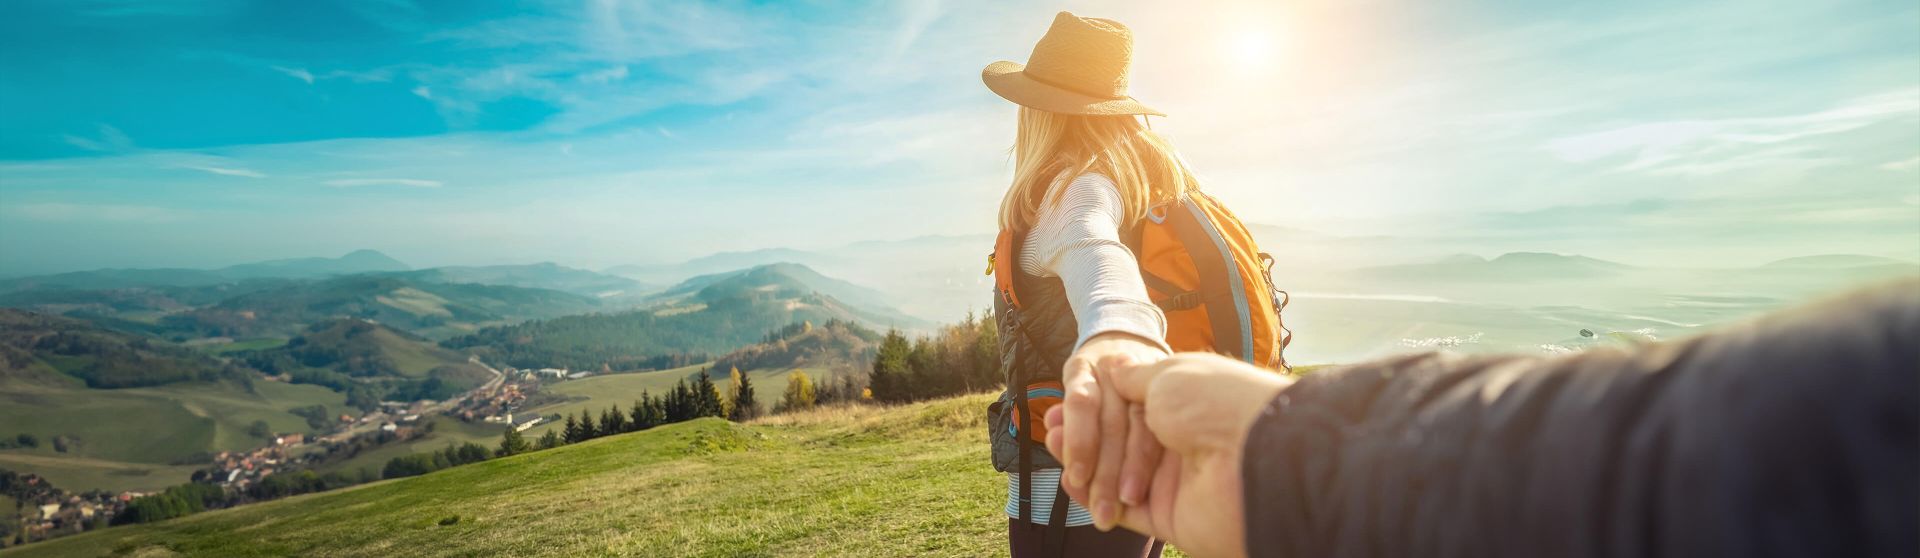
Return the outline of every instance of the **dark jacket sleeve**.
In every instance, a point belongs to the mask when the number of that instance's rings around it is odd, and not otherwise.
[[[1272,401],[1249,433],[1243,470],[1248,552],[1252,556],[1445,556],[1478,557],[1917,556],[1920,546],[1920,281],[1907,281],[1674,343],[1549,358],[1424,355],[1402,357],[1309,376]]]

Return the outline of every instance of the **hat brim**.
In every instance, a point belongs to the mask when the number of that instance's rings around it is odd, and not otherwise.
[[[1166,116],[1161,112],[1130,98],[1114,99],[1092,96],[1057,87],[1034,79],[1024,72],[1024,64],[1010,61],[1000,61],[989,65],[982,71],[982,78],[986,86],[996,94],[1016,104],[1048,112],[1085,115],[1141,115]]]

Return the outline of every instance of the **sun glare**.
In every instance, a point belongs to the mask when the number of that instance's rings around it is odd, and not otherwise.
[[[1269,33],[1258,30],[1244,30],[1228,36],[1224,46],[1227,57],[1239,69],[1250,72],[1259,72],[1267,70],[1277,56],[1276,46]]]

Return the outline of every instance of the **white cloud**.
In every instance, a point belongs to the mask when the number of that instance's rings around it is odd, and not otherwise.
[[[336,187],[387,186],[400,186],[422,188],[437,188],[444,184],[440,181],[432,180],[401,178],[365,178],[363,179],[340,179],[324,181],[324,185]]]
[[[62,139],[67,143],[88,151],[104,152],[125,151],[131,150],[135,147],[131,139],[119,129],[107,124],[98,124],[99,138],[91,138],[69,134],[62,135]]]
[[[308,70],[304,68],[297,68],[274,65],[270,67],[274,70],[294,78],[305,82],[312,85],[315,81],[315,76]]]
[[[1680,120],[1637,124],[1550,140],[1544,148],[1566,162],[1585,163],[1627,155],[1633,157],[1617,170],[1660,172],[1675,171],[1686,174],[1712,174],[1728,170],[1768,164],[1764,154],[1791,154],[1797,150],[1763,147],[1796,142],[1815,137],[1860,129],[1878,123],[1912,118],[1920,112],[1920,90],[1904,90],[1858,98],[1831,109],[1799,115],[1703,120]],[[1787,162],[1805,162],[1800,158]]]
[[[583,74],[577,78],[580,82],[600,84],[623,80],[629,76],[629,69],[624,64],[607,69]]]
[[[249,169],[192,165],[183,165],[181,168],[196,170],[218,175],[252,178],[264,178],[268,176],[263,173],[258,172]]]
[[[411,93],[422,98],[431,100],[433,97],[430,88],[424,85],[421,85],[411,89]]]

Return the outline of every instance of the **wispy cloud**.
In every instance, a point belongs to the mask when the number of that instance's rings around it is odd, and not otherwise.
[[[1828,110],[1796,115],[1708,120],[1682,120],[1644,123],[1554,139],[1546,143],[1545,148],[1562,160],[1578,163],[1593,162],[1630,154],[1633,158],[1616,168],[1623,171],[1674,172],[1689,174],[1714,174],[1732,169],[1761,165],[1777,159],[1755,149],[1771,149],[1774,155],[1791,155],[1797,151],[1771,147],[1811,138],[1855,130],[1879,123],[1911,118],[1920,113],[1920,90],[1902,90],[1859,98]],[[1790,156],[1788,162],[1806,162]]]
[[[433,97],[431,90],[428,86],[422,85],[421,86],[417,86],[410,90],[411,93],[422,98],[431,100]]]
[[[217,175],[252,178],[267,178],[266,174],[251,169],[193,165],[182,165],[181,168],[196,170],[205,172]]]
[[[421,188],[437,188],[444,185],[441,181],[432,180],[401,178],[364,178],[362,179],[340,179],[324,181],[325,185],[333,187],[393,186],[397,186]]]
[[[270,67],[274,70],[312,85],[315,81],[315,75],[305,68],[297,68],[275,65]]]
[[[69,134],[61,136],[64,142],[87,151],[102,152],[128,151],[135,147],[133,142],[127,135],[117,128],[106,124],[98,124],[98,137],[92,138]]]

